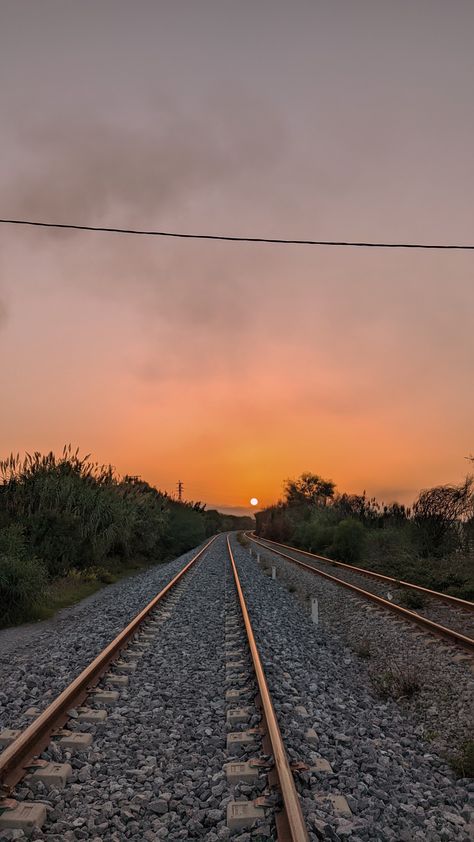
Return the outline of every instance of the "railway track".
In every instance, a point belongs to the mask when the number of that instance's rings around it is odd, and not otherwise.
[[[301,569],[321,577],[390,612],[402,620],[419,626],[426,632],[474,655],[474,603],[441,593],[407,582],[401,582],[393,578],[368,570],[339,562],[283,544],[265,539],[258,538],[252,533],[246,533],[246,537],[256,546],[264,549],[296,565]],[[426,603],[423,612],[408,609],[395,600],[406,591],[420,595]],[[362,586],[367,579],[371,580],[371,591]],[[339,575],[327,571],[336,568]]]
[[[425,817],[426,839],[465,842],[464,791],[448,781],[447,768],[434,762],[410,731],[387,725],[387,705],[377,706],[366,687],[354,691],[343,651],[321,634],[286,591],[262,574],[246,550],[233,539],[218,536],[185,562],[173,562],[174,577],[165,584],[165,574],[159,571],[160,591],[66,689],[0,753],[0,841],[3,829],[23,827],[26,834],[56,842],[73,842],[77,839],[105,842],[203,839],[212,842],[236,837],[236,842],[271,840],[301,842],[348,837],[382,842],[415,837],[428,793],[434,789],[439,806],[430,804]],[[459,824],[439,838],[445,822],[443,809]],[[407,811],[399,814],[390,802],[392,795]]]
[[[80,722],[106,727],[107,709],[120,702],[120,691],[130,692],[129,682],[134,680],[138,660],[150,650],[193,573],[199,577],[199,562],[203,563],[215,539],[211,539],[51,704],[22,731],[4,731],[0,735],[3,744],[8,743],[0,755],[0,836],[2,829],[21,829],[29,833],[42,826],[47,819],[46,807],[42,800],[17,801],[14,796],[19,785],[26,783],[33,790],[38,783],[41,790],[66,788],[72,771],[71,764],[51,760],[54,754],[66,752],[66,757],[93,749],[91,732],[81,730]],[[228,762],[224,764],[229,787],[259,781],[261,789],[262,775],[269,777],[263,796],[250,800],[238,798],[227,803],[227,824],[233,831],[254,825],[272,825],[272,837],[282,842],[308,842],[309,837],[290,765],[270,694],[230,542],[227,537],[226,546],[229,577],[226,590],[225,622],[227,726],[236,729],[227,733]],[[249,729],[245,726],[251,715],[252,705],[242,707],[243,701],[251,701],[260,719],[257,728]],[[246,758],[261,740],[264,756],[242,761],[240,754],[243,747]]]

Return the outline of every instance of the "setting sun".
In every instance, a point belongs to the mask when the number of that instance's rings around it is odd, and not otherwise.
[[[250,504],[253,506],[257,506],[259,501],[258,500],[256,497],[252,497],[250,500]]]

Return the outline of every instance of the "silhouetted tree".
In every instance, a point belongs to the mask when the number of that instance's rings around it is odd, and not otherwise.
[[[474,501],[474,480],[473,476],[467,476],[464,482],[457,486],[446,485],[436,487],[422,491],[413,506],[413,518],[418,537],[421,552],[425,555],[440,555],[454,549],[462,543],[462,532],[463,526],[472,516]]]
[[[289,479],[285,483],[284,489],[285,493],[285,502],[290,506],[304,504],[314,506],[326,505],[328,500],[334,498],[335,488],[335,484],[330,480],[325,480],[319,475],[304,471],[298,479],[294,480]]]

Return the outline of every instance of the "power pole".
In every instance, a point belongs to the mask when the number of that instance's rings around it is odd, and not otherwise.
[[[177,485],[178,495],[178,501],[181,502],[182,500],[183,489],[183,485],[182,481],[178,481]]]

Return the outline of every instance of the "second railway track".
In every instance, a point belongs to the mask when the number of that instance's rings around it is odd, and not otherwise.
[[[369,601],[407,621],[416,624],[425,631],[468,652],[474,656],[474,603],[431,590],[408,582],[401,582],[391,577],[382,575],[372,571],[335,561],[294,547],[258,537],[248,532],[247,536],[257,549],[266,550],[284,559],[351,591],[358,596]],[[420,594],[420,600],[423,606],[422,610],[409,609],[399,602],[406,592]]]

